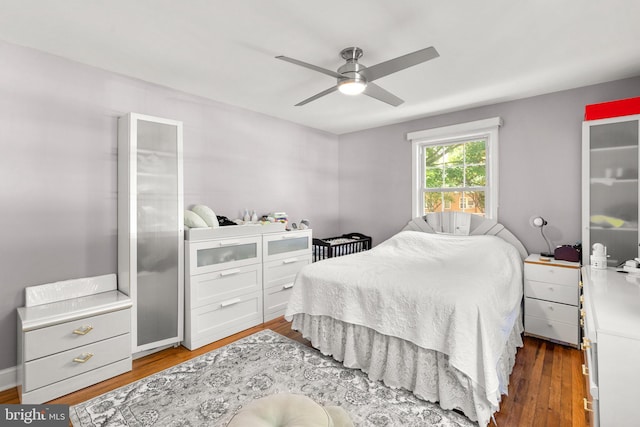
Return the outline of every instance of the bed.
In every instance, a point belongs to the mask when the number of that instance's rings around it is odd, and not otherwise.
[[[522,346],[522,266],[528,252],[514,235],[499,223],[477,216],[459,213],[443,213],[414,218],[402,231],[368,251],[322,261],[304,267],[297,276],[285,316],[316,348],[351,368],[362,369],[372,380],[381,380],[389,386],[406,388],[422,399],[438,403],[445,409],[457,409],[484,427],[499,408],[501,395],[507,393],[508,379],[514,364],[517,348]]]

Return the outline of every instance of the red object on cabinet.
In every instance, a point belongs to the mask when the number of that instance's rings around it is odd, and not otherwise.
[[[585,108],[585,121],[631,115],[640,114],[640,97],[636,97],[634,98],[630,98],[602,103],[587,105]]]

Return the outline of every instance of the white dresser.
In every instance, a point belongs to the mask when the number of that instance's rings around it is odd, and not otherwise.
[[[579,299],[580,265],[576,262],[559,261],[552,258],[542,258],[537,254],[532,254],[527,257],[524,264],[525,328],[525,334],[573,345],[577,347],[579,343],[578,311]]]
[[[638,394],[637,389],[640,382],[640,277],[619,273],[614,269],[594,270],[589,267],[582,267],[584,301],[581,312],[584,334],[582,347],[584,351],[585,361],[583,369],[587,383],[588,394],[584,402],[585,410],[590,411],[592,418],[591,426],[638,426]]]
[[[131,299],[117,290],[116,275],[103,276],[58,282],[25,288],[26,306],[18,309],[18,390],[22,404],[35,404],[42,403],[131,370],[132,363],[131,346]]]
[[[297,274],[300,269],[312,262],[312,230],[300,230],[296,231],[263,234],[263,278],[264,300],[264,322],[284,315],[289,297]]]
[[[192,350],[284,314],[290,290],[298,270],[303,266],[311,262],[311,230],[285,231],[283,223],[266,225],[230,226],[211,229],[190,229],[185,233],[186,245],[185,258],[185,329],[183,345]]]

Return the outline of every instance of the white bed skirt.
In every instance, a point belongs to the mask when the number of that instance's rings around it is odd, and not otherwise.
[[[303,337],[311,341],[312,345],[323,353],[343,363],[346,367],[360,369],[368,374],[369,379],[382,381],[388,386],[410,390],[419,398],[432,402],[438,402],[443,409],[459,409],[469,418],[484,427],[488,424],[493,414],[498,411],[501,394],[507,394],[510,373],[515,363],[517,348],[523,345],[521,336],[523,329],[519,316],[498,363],[500,389],[495,396],[488,396],[483,388],[473,383],[465,374],[448,364],[448,355],[432,350],[424,349],[414,344],[395,337],[384,335],[366,327],[347,323],[325,316],[314,316],[306,314],[294,314],[292,328],[302,333]]]

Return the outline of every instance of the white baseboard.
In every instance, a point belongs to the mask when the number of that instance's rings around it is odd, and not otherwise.
[[[11,367],[6,369],[0,370],[0,391],[7,390],[11,388],[16,387],[17,383],[17,367]]]

